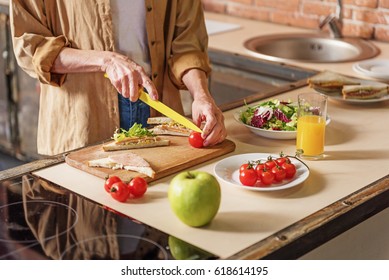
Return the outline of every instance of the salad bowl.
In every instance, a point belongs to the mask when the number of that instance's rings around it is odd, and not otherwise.
[[[274,130],[270,130],[259,128],[243,123],[240,119],[241,110],[240,112],[235,112],[234,115],[235,120],[249,129],[255,134],[264,137],[272,139],[286,139],[284,140],[291,139],[296,139],[297,131],[290,131]]]
[[[287,140],[296,139],[297,131],[296,132],[297,126],[297,122],[293,123],[294,130],[290,130],[282,129],[286,127],[284,122],[278,129],[272,129],[262,128],[256,127],[246,123],[242,119],[242,115],[246,113],[246,117],[249,110],[247,108],[242,110],[234,112],[233,116],[236,121],[241,124],[248,128],[252,132],[257,135],[267,138],[274,139]],[[266,106],[270,103],[273,109],[281,108],[280,105],[280,101],[276,100],[273,100],[262,103]],[[295,114],[297,114],[297,105],[292,103],[288,103],[288,107],[292,110],[291,115],[291,120],[296,118]],[[327,115],[326,125],[330,124],[330,119]],[[259,107],[261,104],[258,105],[251,108]],[[270,119],[273,120],[274,118]]]

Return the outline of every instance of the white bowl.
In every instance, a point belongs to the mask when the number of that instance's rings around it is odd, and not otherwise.
[[[234,117],[236,121],[250,129],[254,134],[264,137],[272,139],[278,139],[285,140],[296,139],[297,131],[268,130],[255,127],[246,124],[242,122],[239,118],[241,111],[239,111],[234,113]],[[328,115],[327,118],[326,125],[328,125],[331,121]]]

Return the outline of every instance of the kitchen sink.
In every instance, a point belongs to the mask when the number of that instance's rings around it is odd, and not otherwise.
[[[334,38],[326,37],[319,33],[286,33],[280,34],[259,36],[249,39],[244,42],[244,47],[253,55],[259,58],[274,61],[297,61],[311,63],[334,63],[358,61],[375,57],[381,52],[374,44],[362,39],[346,37],[342,38]]]

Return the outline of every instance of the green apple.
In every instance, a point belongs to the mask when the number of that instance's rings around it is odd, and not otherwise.
[[[184,241],[173,236],[169,236],[168,241],[169,246],[171,254],[177,260],[203,260],[208,259],[213,257],[213,255]]]
[[[213,175],[202,171],[186,171],[178,174],[174,177],[170,183],[168,191],[168,197],[172,210],[181,221],[189,226],[200,227],[205,225],[211,222],[218,212],[221,200],[221,192],[219,183]]]

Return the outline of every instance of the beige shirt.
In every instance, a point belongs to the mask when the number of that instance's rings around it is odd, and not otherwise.
[[[110,2],[109,0],[49,0],[45,1],[25,0],[10,1],[11,28],[15,53],[18,63],[28,74],[39,79],[41,85],[40,108],[38,130],[38,154],[53,155],[78,148],[110,138],[119,124],[117,92],[107,79],[103,79],[103,73],[81,73],[62,75],[50,73],[53,63],[63,47],[115,51]],[[207,53],[208,39],[200,0],[191,1],[169,0],[145,0],[146,12],[146,28],[151,61],[151,76],[157,88],[161,100],[169,106],[179,111],[183,111],[178,89],[185,88],[181,79],[187,69],[199,68],[209,74],[210,68]]]

